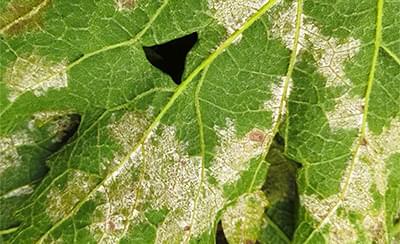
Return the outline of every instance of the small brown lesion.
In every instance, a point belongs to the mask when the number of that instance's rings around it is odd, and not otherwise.
[[[368,145],[368,142],[366,138],[364,136],[361,141],[361,145],[364,146]]]
[[[13,36],[29,30],[36,29],[40,29],[42,25],[43,21],[43,13],[46,8],[50,5],[51,0],[11,0],[4,9],[0,10],[0,34],[7,36]]]
[[[258,129],[256,129],[252,130],[248,135],[248,137],[251,141],[255,142],[262,143],[265,141],[266,135],[264,132]]]
[[[184,227],[184,231],[188,231],[192,228],[190,227],[192,226],[188,225]]]
[[[106,225],[107,225],[107,229],[108,231],[113,232],[115,231],[116,227],[113,221],[109,220]]]
[[[117,0],[115,1],[117,6],[118,11],[130,10],[134,8],[136,3],[136,1],[134,0]]]

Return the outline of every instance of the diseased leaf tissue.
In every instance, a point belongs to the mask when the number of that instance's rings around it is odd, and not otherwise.
[[[148,0],[0,0],[0,243],[212,243],[224,241],[236,243],[400,243],[400,53],[400,0],[317,0],[164,0],[160,1]],[[176,58],[163,56],[154,47],[194,34],[196,38],[179,49],[180,65],[150,63],[148,49],[152,48],[152,55],[168,61]],[[162,52],[173,56],[174,48]],[[168,67],[176,67],[172,74]]]

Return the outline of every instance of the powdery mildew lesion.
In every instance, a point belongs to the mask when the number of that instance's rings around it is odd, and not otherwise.
[[[336,205],[339,200],[336,195],[322,200],[315,195],[301,195],[301,201],[304,206],[313,218],[319,223],[327,219],[329,220],[324,223],[329,225],[328,242],[336,244],[347,243],[355,243],[357,240],[357,234],[355,226],[347,219],[340,216],[336,213],[336,209],[332,215],[331,210],[336,207]]]
[[[301,18],[301,23],[299,37],[299,43],[297,53],[304,49],[305,50],[310,51],[317,63],[319,72],[327,79],[327,86],[330,87],[341,86],[345,85],[350,86],[352,82],[346,77],[345,70],[345,66],[346,62],[355,56],[359,51],[361,43],[360,41],[351,37],[344,41],[339,39],[323,35],[317,26],[306,16],[302,13]],[[296,26],[296,20],[297,4],[294,0],[293,4],[286,9],[280,9],[269,16],[272,23],[272,27],[271,31],[274,36],[281,39],[287,48],[292,49],[294,42]]]
[[[133,145],[138,143],[139,138],[131,135],[138,135],[143,125],[147,124],[147,120],[143,121],[143,114],[137,113],[129,113],[109,126],[110,133],[126,149],[122,150],[125,155],[117,154],[114,161],[124,162],[124,167],[112,173],[111,177],[96,191],[96,199],[99,197],[103,199],[95,211],[93,223],[89,228],[96,240],[116,242],[125,236],[130,226],[147,221],[144,215],[145,209],[152,210],[168,209],[168,214],[165,220],[158,226],[156,243],[161,243],[167,241],[171,243],[182,241],[186,235],[196,236],[206,231],[216,214],[223,204],[222,191],[206,183],[202,189],[198,192],[201,179],[202,163],[199,157],[187,155],[187,145],[177,139],[175,127],[160,124],[156,132],[152,133],[143,144],[139,146],[134,152],[130,152]],[[200,194],[197,205],[195,201],[197,194]],[[127,130],[135,128],[132,132]]]
[[[24,57],[18,57],[7,69],[4,76],[4,81],[9,90],[8,99],[13,103],[18,97],[27,92],[32,92],[36,96],[43,96],[51,89],[59,90],[68,86],[67,71],[67,62],[63,61],[56,63],[48,60],[44,57],[41,57],[35,54]]]
[[[22,157],[18,151],[18,148],[25,145],[30,145],[35,144],[31,137],[25,131],[20,131],[16,133],[9,136],[0,137],[0,175],[5,171],[10,168],[15,168],[21,165],[22,161]]]
[[[65,185],[58,183],[54,184],[48,193],[45,200],[46,206],[46,212],[49,217],[52,221],[54,223],[65,217],[70,213],[77,203],[79,203],[91,190],[94,187],[96,179],[89,175],[89,174],[82,171],[75,170],[71,170],[67,175],[67,179]]]
[[[117,118],[115,113],[112,115],[111,120],[107,128],[111,137],[120,145],[120,150],[114,154],[114,158],[110,161],[100,162],[101,168],[105,171],[112,169],[117,165],[124,161],[128,160],[124,167],[116,171],[112,172],[111,177],[101,185],[91,199],[100,199],[97,207],[92,216],[92,223],[88,228],[94,238],[100,243],[117,243],[125,234],[129,226],[144,220],[143,213],[139,212],[138,208],[143,204],[140,197],[138,181],[140,179],[135,178],[134,173],[139,174],[140,170],[140,163],[143,159],[141,153],[142,147],[139,147],[137,151],[133,153],[127,158],[134,146],[138,143],[144,132],[150,124],[153,115],[150,108],[147,112],[127,111],[121,117]]]
[[[255,128],[246,135],[238,139],[233,119],[227,118],[226,121],[226,127],[213,126],[217,135],[219,144],[216,149],[214,159],[211,163],[210,172],[213,177],[217,180],[220,185],[223,185],[235,182],[240,178],[240,174],[250,166],[250,160],[262,155],[265,148],[265,144],[271,139],[272,135],[270,135],[271,131],[265,131]]]
[[[167,210],[168,213],[163,221],[157,227],[156,243],[162,243],[166,242],[171,243],[186,241],[198,236],[211,229],[218,212],[222,209],[226,201],[223,194],[223,185],[232,182],[239,177],[241,172],[249,167],[249,160],[262,154],[266,137],[265,131],[257,129],[250,130],[242,139],[237,137],[233,121],[228,119],[226,128],[215,127],[220,138],[215,159],[211,162],[212,168],[204,170],[201,157],[188,155],[187,151],[188,143],[178,140],[175,126],[159,124],[156,129],[150,134],[142,144],[138,144],[143,132],[151,119],[146,113],[128,112],[119,119],[115,119],[108,127],[110,134],[121,146],[121,152],[117,153],[112,161],[114,165],[123,163],[123,167],[111,173],[109,177],[91,198],[96,199],[101,199],[93,215],[92,224],[88,228],[96,240],[104,242],[118,242],[129,232],[131,227],[139,223],[149,222],[144,214],[146,210],[158,211]],[[221,171],[215,177],[219,180],[217,185],[211,184],[204,177],[203,172],[211,173]],[[227,171],[221,170],[228,164],[236,164],[241,163]],[[228,173],[232,173],[235,179],[231,179]]]
[[[343,208],[348,212],[352,211],[358,213],[362,218],[361,223],[371,240],[384,240],[385,227],[384,214],[385,210],[383,205],[376,211],[374,204],[375,202],[373,192],[374,190],[384,198],[388,187],[387,179],[389,172],[387,172],[385,161],[392,155],[396,153],[400,153],[400,121],[397,119],[393,119],[389,127],[384,129],[380,135],[375,135],[366,128],[366,136],[353,159],[350,159],[347,163],[347,167],[341,181],[339,193],[325,199],[321,199],[314,195],[302,195],[302,202],[306,209],[314,218],[318,222],[326,221],[330,226],[330,236],[332,240],[340,238],[343,234],[337,234],[355,227],[349,228],[349,220],[339,216],[337,212],[338,208]],[[356,233],[353,238],[357,238]],[[355,143],[359,143],[358,139]],[[354,144],[353,148],[357,147]]]
[[[240,196],[236,203],[234,205],[227,208],[222,217],[222,224],[224,231],[225,236],[230,243],[247,243],[254,242],[257,240],[262,224],[263,224],[265,207],[269,204],[265,195],[262,191],[257,191]]]
[[[208,6],[213,12],[213,16],[220,24],[224,26],[229,36],[232,34],[243,25],[250,16],[256,12],[269,1],[267,0],[208,0]],[[241,39],[239,37],[237,41]]]
[[[347,93],[340,97],[335,99],[336,104],[333,110],[327,112],[326,114],[330,128],[333,130],[344,129],[342,128],[351,129],[357,129],[361,127],[363,117],[364,107],[364,99],[357,97],[352,97]]]

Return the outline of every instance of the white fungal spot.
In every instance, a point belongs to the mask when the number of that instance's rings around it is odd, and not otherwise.
[[[326,41],[324,37],[318,37],[310,40],[314,46],[313,48],[317,53],[321,53],[320,59],[317,59],[318,55],[314,53],[314,57],[318,62],[318,66],[319,70],[327,79],[327,86],[339,86],[344,84],[351,85],[351,82],[346,76],[344,68],[345,62],[353,57],[358,53],[360,45],[360,41],[355,39],[351,37],[344,43],[340,45],[340,41],[334,38],[330,38]]]
[[[30,185],[27,185],[20,187],[13,190],[1,196],[0,195],[0,199],[2,198],[6,199],[7,198],[20,197],[18,196],[30,195],[33,191],[34,190],[32,186]]]
[[[241,172],[249,167],[249,160],[262,154],[266,142],[272,138],[266,132],[259,129],[253,129],[242,138],[238,138],[232,121],[228,119],[226,128],[215,127],[219,138],[219,145],[216,150],[216,154],[209,172],[219,172],[215,177],[218,181],[218,185],[211,185],[203,174],[207,172],[200,157],[188,155],[188,144],[177,139],[176,127],[160,124],[147,137],[142,144],[138,144],[151,119],[149,114],[144,113],[128,112],[118,120],[114,120],[108,127],[110,134],[121,146],[121,151],[115,155],[113,162],[117,167],[98,189],[91,199],[101,199],[93,215],[92,225],[88,228],[97,241],[119,242],[127,232],[130,226],[147,221],[144,212],[148,210],[168,210],[166,217],[157,227],[156,243],[174,243],[185,242],[210,230],[218,212],[222,209],[226,201],[222,190],[223,184],[231,183],[238,179]]]
[[[246,194],[241,196],[233,206],[228,207],[226,211],[222,217],[222,224],[224,231],[224,233],[229,243],[245,243],[256,242],[264,219],[264,214],[265,208],[268,204],[267,198],[262,191],[257,191],[255,192]]]
[[[49,89],[59,89],[67,87],[68,83],[67,79],[66,66],[67,64],[65,60],[60,63],[54,63],[49,61],[42,57],[33,54],[25,58],[18,57],[14,63],[6,70],[5,79],[6,84],[9,89],[8,99],[13,102],[21,95],[30,91],[36,96],[44,96]]]
[[[74,170],[73,172],[67,174],[68,179],[66,181],[65,186],[59,183],[54,185],[49,191],[46,201],[46,211],[51,220],[55,223],[65,216],[70,213],[77,203],[81,201],[90,191],[95,184],[95,180],[86,173],[82,171],[78,171]]]
[[[347,129],[357,129],[361,127],[363,116],[363,110],[364,100],[361,98],[350,98],[348,92],[343,96],[336,99],[335,98],[336,104],[333,110],[326,113],[329,125],[332,130],[342,129],[346,128]]]
[[[344,243],[354,243],[357,239],[357,234],[355,229],[348,219],[340,217],[336,214],[337,207],[337,203],[339,200],[337,196],[333,196],[326,199],[321,200],[314,195],[306,196],[306,195],[301,196],[301,201],[304,206],[311,215],[316,221],[321,222],[327,220],[326,222],[329,226],[329,243],[341,244]]]
[[[299,37],[299,43],[297,53],[299,53],[301,49],[305,49],[311,52],[318,65],[318,69],[324,76],[327,80],[327,87],[332,86],[351,85],[351,81],[346,77],[344,67],[346,61],[352,58],[358,53],[360,45],[360,41],[350,37],[345,41],[322,35],[318,27],[309,20],[306,16],[302,14]],[[271,31],[274,36],[281,39],[288,49],[292,49],[294,42],[296,26],[297,2],[294,1],[292,5],[288,9],[284,10],[280,9],[275,13],[270,16],[270,18],[273,24]]]
[[[125,152],[129,151],[133,145],[137,143],[150,123],[151,115],[147,113],[131,112],[127,112],[117,121],[119,122],[110,123],[108,127],[110,131],[112,136],[121,144],[122,148]],[[115,120],[115,118],[112,119]]]
[[[347,162],[348,165],[342,178],[340,186],[340,192],[325,199],[320,200],[319,198],[313,195],[309,196],[305,195],[301,196],[302,202],[309,213],[319,222],[323,221],[330,224],[330,233],[331,237],[341,241],[340,237],[347,235],[340,232],[351,230],[348,220],[338,216],[337,211],[339,208],[343,208],[347,211],[354,211],[364,217],[364,221],[363,225],[371,239],[376,240],[381,239],[384,222],[384,216],[378,215],[373,211],[374,203],[374,198],[372,192],[372,186],[375,185],[378,193],[384,196],[387,189],[387,177],[388,173],[386,169],[385,162],[392,154],[400,152],[400,120],[392,120],[391,124],[388,128],[384,128],[383,132],[379,135],[375,135],[366,128],[366,134],[364,142],[360,145],[355,157]],[[360,143],[356,139],[355,144]]]
[[[341,192],[345,192],[345,194],[341,205],[346,207],[347,209],[357,211],[364,212],[368,210],[373,202],[373,198],[371,194],[370,189],[372,185],[371,176],[371,172],[367,164],[359,160],[359,153],[355,159],[352,159],[347,163],[348,165],[342,178],[340,186]],[[354,160],[354,162],[350,161]]]
[[[256,129],[250,131],[247,135],[242,138],[238,138],[234,123],[231,119],[227,118],[226,121],[226,128],[221,128],[218,126],[214,127],[219,141],[219,145],[216,150],[214,159],[211,164],[210,173],[216,178],[220,185],[224,185],[228,183],[232,183],[236,181],[240,178],[240,173],[245,170],[250,166],[250,160],[259,156],[263,153],[265,144],[271,140],[271,132],[266,132]],[[259,139],[254,140],[254,134],[261,134],[264,139],[260,141]],[[260,139],[260,136],[256,137]]]
[[[142,145],[137,145],[136,149],[132,151],[142,135],[142,128],[147,126],[148,122],[147,116],[140,113],[127,113],[120,119],[109,126],[110,133],[122,146],[122,152],[116,155],[114,163],[120,165],[96,192],[94,199],[103,199],[95,211],[93,222],[89,229],[97,241],[106,241],[117,242],[123,237],[130,226],[146,220],[143,211],[168,209],[168,214],[157,229],[157,243],[167,242],[171,243],[180,242],[192,236],[200,235],[209,228],[217,213],[223,207],[224,199],[221,190],[205,182],[202,186],[202,162],[199,157],[187,155],[187,144],[179,141],[176,135],[176,129],[172,126],[159,125],[157,132],[151,133]],[[117,225],[115,219],[117,215],[119,220]]]
[[[232,34],[244,24],[250,16],[256,12],[264,5],[269,1],[267,0],[208,0],[208,7],[213,10],[213,15],[221,25],[223,25],[227,31],[228,35]],[[235,42],[240,41],[241,37],[240,35]]]
[[[359,150],[360,154],[359,160],[360,160],[369,165],[370,171],[371,171],[372,181],[375,185],[379,193],[380,193],[383,197],[387,189],[387,177],[388,173],[386,169],[385,161],[392,155],[396,153],[400,153],[400,122],[397,118],[391,121],[390,126],[384,129],[380,135],[376,135],[370,132],[367,126],[365,140],[365,144],[361,146]]]
[[[386,232],[385,227],[386,229],[385,217],[385,213],[383,210],[376,214],[372,213],[367,214],[364,219],[362,223],[366,230],[367,230],[367,234],[370,239],[374,241],[374,243],[381,244],[387,243],[386,238],[385,239]]]
[[[17,167],[21,164],[22,158],[18,151],[18,147],[25,145],[33,144],[34,142],[28,135],[27,133],[21,131],[15,134],[11,135],[7,137],[0,137],[0,175],[9,168],[13,168]]]
[[[112,164],[114,165],[119,164],[122,159],[128,154],[134,145],[138,143],[144,132],[150,124],[152,115],[151,113],[127,112],[115,123],[115,117],[112,118],[113,122],[108,125],[108,128],[112,137],[116,139],[120,144],[122,150],[119,154],[119,156],[114,157]],[[118,174],[118,172],[114,172],[114,174]],[[141,150],[141,148],[138,149]]]

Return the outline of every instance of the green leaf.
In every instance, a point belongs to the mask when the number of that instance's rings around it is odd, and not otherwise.
[[[400,204],[400,147],[400,96],[399,81],[400,2],[379,0],[374,1],[232,0],[89,0],[85,1],[47,0],[1,0],[0,5],[0,205],[0,240],[9,243],[214,243],[220,219],[229,243],[291,241],[300,243],[357,242],[390,242],[397,236]],[[147,60],[143,48],[165,43],[196,32],[200,39],[187,55],[182,81],[179,85]],[[303,165],[297,177],[298,191],[286,199],[295,174],[285,174],[273,167],[289,158]],[[293,210],[292,221],[286,221],[271,212],[287,207],[278,203],[282,200],[300,199],[300,208]],[[285,142],[284,155],[270,147],[280,127]],[[261,192],[262,186],[267,198]]]

